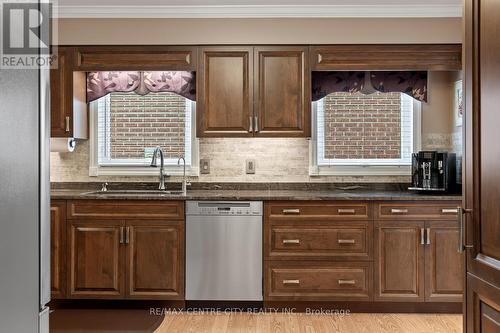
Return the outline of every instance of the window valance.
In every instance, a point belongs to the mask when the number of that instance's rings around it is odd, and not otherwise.
[[[91,72],[87,73],[87,102],[91,102],[112,92],[134,92],[138,94],[143,95],[153,92],[172,92],[194,101],[196,100],[196,81],[195,72],[181,71],[101,71],[97,72]]]
[[[373,71],[369,72],[359,71],[312,71],[312,100],[316,101],[333,92],[370,93],[374,90],[380,92],[399,92],[404,93],[414,98],[419,101],[427,102],[427,71]]]

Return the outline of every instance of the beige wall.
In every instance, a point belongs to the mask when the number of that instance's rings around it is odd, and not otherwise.
[[[462,35],[461,18],[455,18],[335,18],[291,19],[286,19],[59,19],[59,45],[94,44],[249,44],[306,44],[401,43],[460,43]]]
[[[277,44],[392,43],[461,43],[461,19],[455,19],[125,19],[61,19],[59,23],[59,45],[93,44],[264,44],[268,43]],[[313,182],[402,182],[409,181],[409,176],[389,177],[314,177],[308,176],[309,156],[309,141],[305,139],[290,138],[272,139],[200,139],[200,158],[211,158],[211,173],[192,180],[214,182]],[[430,74],[429,103],[423,107],[422,122],[423,148],[449,148],[453,131],[450,83],[450,74]],[[79,141],[74,153],[51,153],[51,181],[156,181],[156,177],[88,177],[89,156],[89,141]],[[256,175],[245,175],[245,160],[250,157],[256,159]]]

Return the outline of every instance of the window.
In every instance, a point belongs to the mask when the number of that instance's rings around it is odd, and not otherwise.
[[[146,95],[139,95],[133,92],[126,93],[118,92],[113,92],[91,103],[91,148],[90,176],[96,176],[100,174],[113,175],[142,175],[157,174],[158,170],[150,167],[151,160],[155,147],[160,146],[164,153],[165,163],[168,174],[176,174],[180,169],[177,161],[181,156],[185,158],[187,169],[193,174],[196,149],[194,130],[194,115],[195,103],[179,95],[168,92],[150,93]]]
[[[369,175],[374,174],[387,175],[410,174],[411,155],[418,145],[420,123],[419,118],[420,102],[405,94],[396,92],[386,93],[377,92],[370,94],[337,92],[328,95],[313,105],[315,120],[313,144],[313,159],[311,174],[351,175]]]

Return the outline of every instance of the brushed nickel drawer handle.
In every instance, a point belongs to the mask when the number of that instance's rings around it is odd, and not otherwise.
[[[70,132],[70,118],[71,117],[67,116],[65,118],[65,130],[66,132]]]
[[[283,209],[282,212],[284,214],[300,214],[300,209]]]
[[[338,239],[338,244],[355,244],[355,240],[353,239]]]
[[[340,279],[339,281],[338,279],[338,284],[341,285],[355,285],[356,283],[356,281],[354,280],[344,280]]]
[[[283,280],[282,283],[285,284],[300,284],[300,280],[296,279],[298,280]]]
[[[253,118],[251,115],[249,118],[249,128],[248,132],[251,133],[253,132]]]
[[[339,209],[337,210],[339,214],[354,214],[356,213],[355,210],[356,209]]]
[[[445,214],[450,213],[457,214],[458,212],[458,208],[454,208],[450,209],[446,208],[442,208],[444,209],[441,209],[441,213]]]
[[[284,244],[300,244],[300,240],[298,239],[283,239],[282,242]]]
[[[394,214],[404,214],[408,213],[408,209],[397,209],[393,208],[392,210],[391,208],[391,213]]]

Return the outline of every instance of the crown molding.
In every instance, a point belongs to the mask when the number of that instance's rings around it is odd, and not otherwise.
[[[424,5],[414,4],[402,5],[397,5],[289,5],[265,5],[259,6],[255,5],[213,6],[58,6],[57,18],[417,18],[462,17],[462,5],[450,5],[428,4]]]

